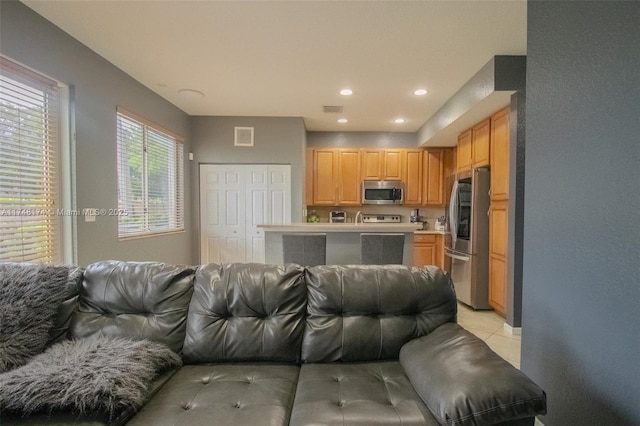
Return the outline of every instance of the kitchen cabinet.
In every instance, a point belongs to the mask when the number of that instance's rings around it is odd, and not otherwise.
[[[405,150],[403,154],[402,163],[406,166],[402,167],[405,171],[401,180],[404,182],[404,205],[421,205],[422,198],[423,168],[423,160],[424,150]]]
[[[413,261],[415,266],[435,265],[443,268],[444,259],[443,244],[443,236],[439,234],[416,234],[414,236],[414,242]]]
[[[487,118],[469,129],[459,134],[458,138],[457,153],[457,171],[459,172],[475,168],[489,166],[490,162],[490,149],[491,119]]]
[[[360,149],[313,149],[313,157],[312,176],[313,186],[312,191],[313,195],[311,205],[360,205]]]
[[[403,168],[405,150],[397,149],[361,149],[362,165],[362,180],[403,180]]]
[[[305,205],[309,206],[313,204],[313,196],[314,198],[313,190],[314,168],[314,149],[310,148],[306,148],[305,171]]]
[[[491,179],[491,201],[505,200],[509,199],[509,109],[508,107],[494,114],[491,118],[491,147],[490,151]]]
[[[472,129],[469,129],[459,134],[458,138],[457,151],[457,170],[458,172],[472,169],[473,158],[472,157]]]
[[[475,168],[489,166],[490,162],[490,139],[491,119],[486,119],[472,127],[472,167]]]
[[[424,205],[445,205],[445,190],[444,186],[445,176],[444,172],[445,168],[445,157],[446,149],[428,149],[423,152],[423,191],[422,200]]]
[[[491,203],[489,214],[489,303],[500,315],[505,316],[506,311],[507,266],[506,268],[507,250],[508,222],[508,201],[497,201]]]

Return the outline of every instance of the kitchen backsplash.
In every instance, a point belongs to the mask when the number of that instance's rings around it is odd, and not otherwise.
[[[379,206],[375,205],[362,205],[364,206],[345,207],[347,206],[337,207],[323,207],[313,206],[303,211],[304,216],[301,221],[306,221],[306,214],[315,211],[318,215],[321,222],[329,222],[329,212],[336,210],[345,211],[347,214],[347,222],[353,222],[358,210],[364,214],[388,214],[401,215],[401,223],[409,223],[411,213],[416,207],[384,205]],[[425,229],[433,229],[437,218],[444,216],[445,212],[444,208],[432,207],[420,207],[419,214],[428,225]]]

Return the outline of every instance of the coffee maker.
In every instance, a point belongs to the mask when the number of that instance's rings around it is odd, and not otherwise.
[[[414,209],[411,211],[410,218],[410,222],[413,223],[419,223],[423,222],[423,216],[420,216],[419,211],[419,209]]]

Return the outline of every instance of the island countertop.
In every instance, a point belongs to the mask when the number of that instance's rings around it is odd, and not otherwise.
[[[275,225],[258,225],[258,227],[264,229],[265,232],[314,232],[329,233],[333,232],[344,233],[390,232],[405,233],[411,233],[422,228],[419,224],[409,223],[328,223],[324,222],[318,223],[306,223],[302,222],[298,223]]]

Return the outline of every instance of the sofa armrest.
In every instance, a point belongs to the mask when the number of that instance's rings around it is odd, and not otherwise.
[[[416,391],[439,422],[444,425],[489,425],[512,421],[546,413],[546,395],[534,382],[495,353],[480,339],[453,323],[448,323],[439,327],[430,334],[411,341],[404,345],[400,353],[400,362]]]

